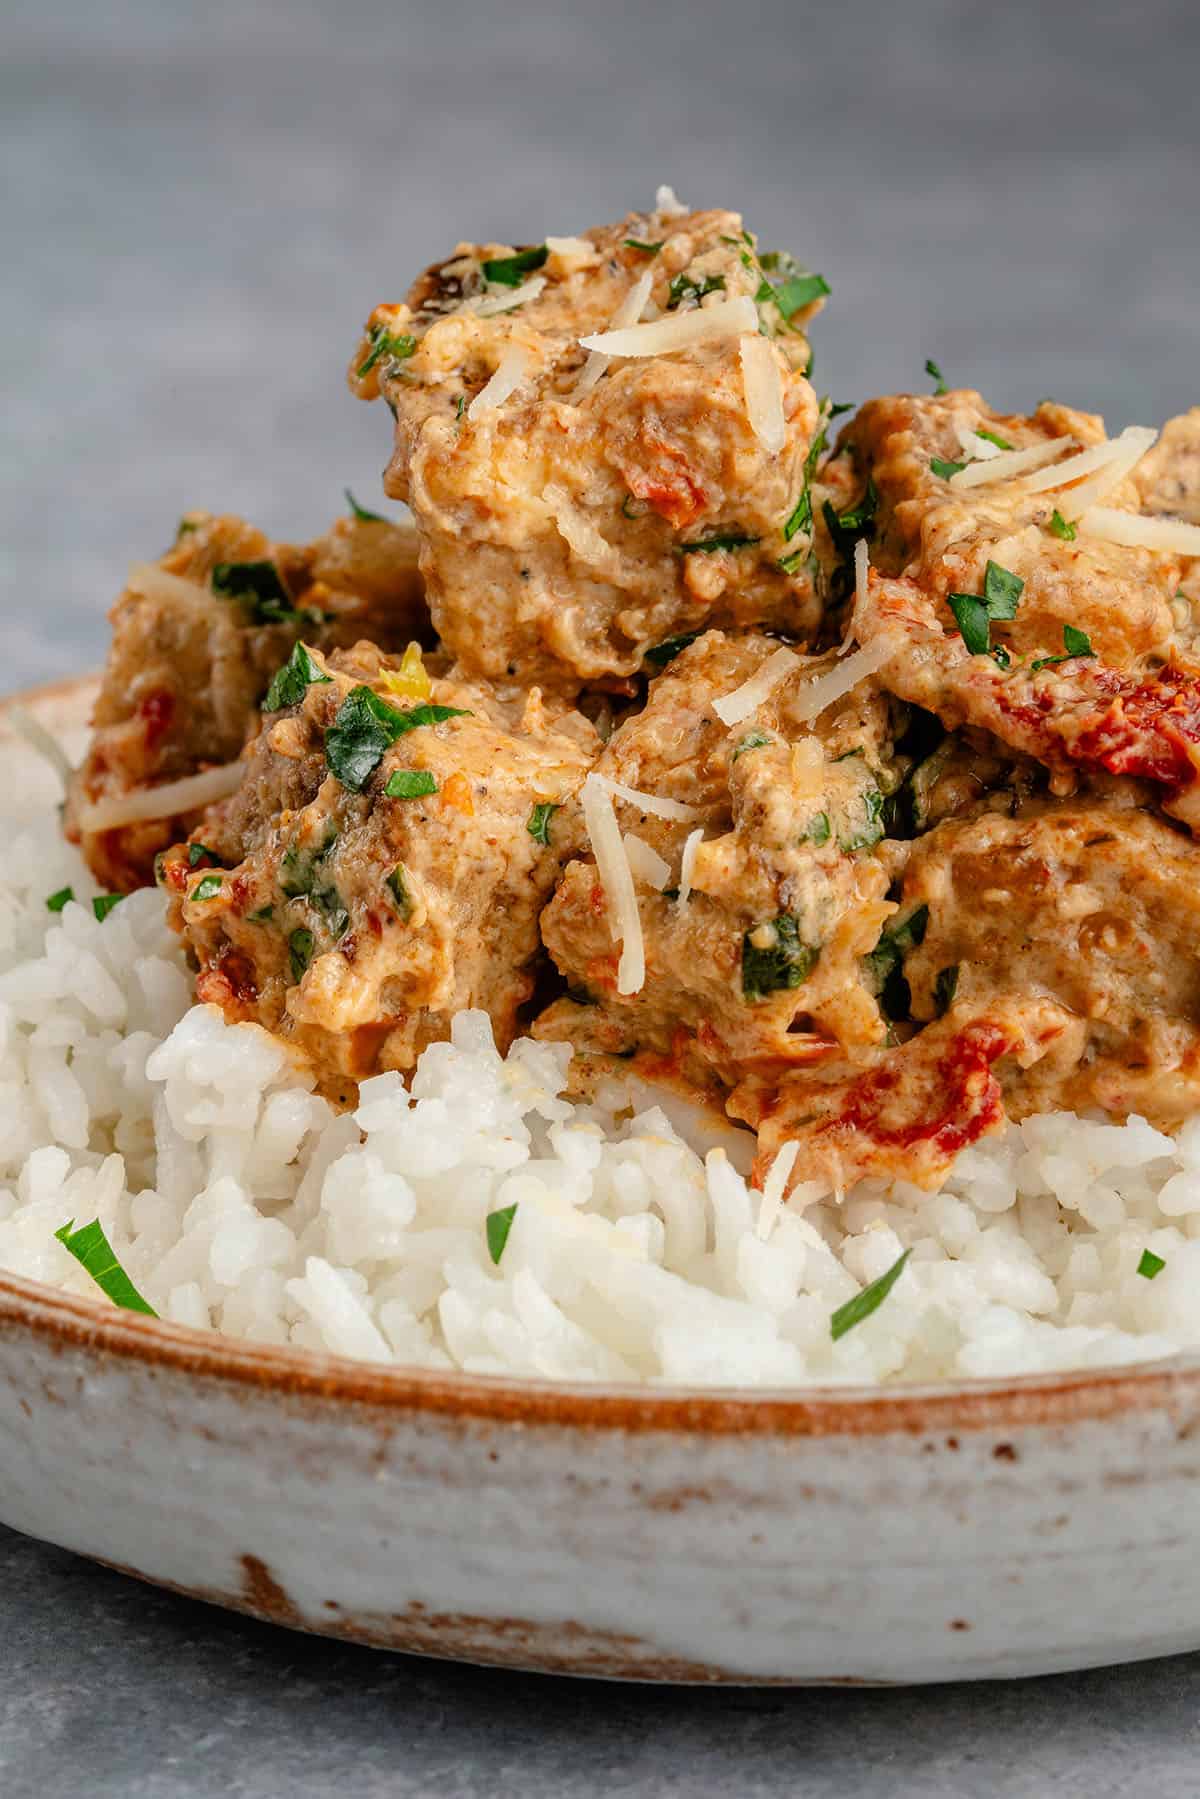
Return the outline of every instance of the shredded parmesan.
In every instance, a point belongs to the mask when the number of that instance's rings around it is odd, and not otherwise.
[[[736,726],[752,715],[765,701],[773,690],[792,670],[800,665],[800,659],[792,650],[782,647],[770,655],[755,674],[729,693],[712,701],[712,708],[717,717],[728,727]]]
[[[611,936],[622,943],[617,985],[619,995],[630,995],[641,991],[645,977],[645,949],[633,877],[616,817],[612,787],[603,777],[589,773],[582,790],[582,808],[600,881],[608,901]]]
[[[1150,517],[1101,506],[1092,506],[1083,512],[1079,520],[1079,529],[1089,535],[1106,541],[1131,547],[1139,547],[1187,557],[1200,557],[1200,526],[1173,517],[1161,516]]]
[[[643,839],[632,833],[624,833],[623,846],[628,864],[635,881],[641,881],[661,892],[666,886],[670,878],[670,865]]]
[[[1025,449],[1002,452],[995,451],[995,446],[988,446],[990,454],[986,460],[982,458],[969,464],[950,477],[949,485],[959,490],[995,482],[1023,477],[1053,461],[1065,451],[1074,447],[1073,439],[1064,437],[1048,440]]]
[[[1148,428],[1127,427],[1118,437],[1086,450],[1029,479],[1026,484],[1027,491],[1038,492],[1060,487],[1094,474],[1096,479],[1063,496],[1058,508],[1066,519],[1074,519],[1103,497],[1127,475],[1155,441],[1158,432]]]
[[[763,449],[770,455],[778,455],[786,440],[782,382],[776,353],[769,339],[758,332],[740,338],[739,351],[747,413],[752,429]]]
[[[888,652],[881,643],[856,650],[830,672],[809,683],[800,693],[792,707],[792,716],[800,722],[809,723],[837,700],[850,692],[863,680],[876,673],[886,663]]]
[[[698,827],[687,836],[682,850],[678,898],[677,902],[680,908],[687,904],[692,888],[692,881],[697,853],[703,838],[703,827]]]
[[[506,313],[536,298],[546,286],[546,278],[539,274],[531,277],[516,288],[490,294],[483,298],[468,302],[466,307],[480,317],[486,317]]]
[[[584,348],[611,356],[649,357],[688,349],[702,343],[756,331],[758,327],[757,312],[753,301],[747,294],[733,299],[666,316],[660,319],[583,337],[579,341]]]
[[[638,790],[605,776],[596,775],[595,779],[602,780],[605,786],[617,797],[635,806],[645,814],[654,816],[670,821],[691,822],[699,816],[697,809],[684,803]]]
[[[483,413],[498,408],[518,389],[529,373],[530,359],[525,349],[513,343],[505,351],[493,375],[472,401],[467,409],[467,419],[473,422]]]
[[[962,425],[956,425],[960,446],[966,454],[977,460],[991,460],[1005,453],[1000,447],[970,428]]]
[[[10,702],[3,708],[10,726],[59,774],[65,792],[74,772],[70,762],[60,744],[38,719],[19,703]]]
[[[656,190],[655,211],[662,216],[684,216],[689,209],[679,201],[672,186],[668,184],[660,184]]]
[[[245,764],[240,762],[221,765],[182,779],[101,799],[80,808],[77,821],[82,832],[90,834],[121,828],[133,824],[189,814],[227,797],[240,786]]]
[[[640,319],[653,287],[654,271],[649,269],[644,271],[632,285],[614,314],[611,324],[612,330],[620,330],[636,324]],[[593,388],[611,361],[610,357],[594,349],[589,355],[572,396],[576,403]]]
[[[791,1140],[782,1145],[773,1159],[762,1190],[762,1201],[756,1226],[756,1235],[761,1241],[768,1238],[782,1208],[786,1187],[799,1153],[799,1141]]]
[[[597,249],[588,239],[572,236],[560,237],[548,236],[544,239],[551,261],[556,269],[568,275],[582,268],[593,266],[599,259]]]
[[[207,594],[207,587],[169,572],[154,564],[138,563],[131,566],[127,580],[127,587],[130,591],[165,604],[181,603],[193,606]]]

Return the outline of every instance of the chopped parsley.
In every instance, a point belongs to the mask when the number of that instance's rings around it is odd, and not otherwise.
[[[973,435],[989,443],[1001,451],[1011,451],[1013,447],[1009,442],[991,431],[981,428],[977,428]]]
[[[857,503],[839,515],[830,501],[826,500],[823,505],[823,517],[835,548],[843,558],[852,555],[857,540],[864,535],[869,538],[873,535],[879,497],[873,478],[869,478],[865,492]]]
[[[402,863],[398,863],[386,880],[386,884],[399,915],[406,922],[411,918],[414,908],[414,903],[408,884],[407,871]]]
[[[948,480],[961,471],[967,466],[965,462],[941,459],[935,457],[930,459],[930,468],[934,475],[941,479]]]
[[[922,904],[900,922],[894,921],[884,928],[875,949],[863,958],[864,973],[889,1017],[902,1017],[909,1011],[910,994],[902,973],[903,962],[908,953],[923,942],[927,929],[929,914],[928,905]]]
[[[490,1213],[486,1217],[485,1226],[488,1251],[494,1265],[498,1265],[505,1249],[517,1210],[517,1203]]]
[[[380,322],[369,334],[370,347],[367,355],[356,371],[356,378],[363,379],[376,365],[385,356],[393,360],[404,360],[413,355],[417,346],[416,337],[406,334],[391,334],[385,324]]]
[[[121,894],[103,894],[95,897],[92,902],[94,917],[102,923],[125,896]]]
[[[778,559],[777,566],[781,572],[791,575],[796,573],[805,562],[811,559],[811,552],[803,547]]]
[[[318,845],[304,844],[298,839],[290,843],[282,858],[279,870],[279,886],[284,895],[289,898],[311,897],[318,882],[318,865],[328,858],[338,842],[338,829],[334,826],[327,830],[324,840]]]
[[[809,823],[806,836],[816,847],[827,843],[831,835],[831,826],[829,817],[827,812],[822,811],[816,814]]]
[[[211,583],[214,593],[239,602],[247,608],[253,623],[321,622],[321,614],[311,609],[299,611],[293,606],[274,562],[267,560],[240,563],[224,562],[214,565],[211,574]]]
[[[677,635],[649,648],[644,653],[646,659],[662,669],[700,636],[699,631]]]
[[[650,256],[657,255],[662,248],[666,240],[650,241],[645,241],[632,238],[623,239],[624,246],[633,249]]]
[[[46,899],[46,907],[52,914],[60,914],[68,903],[76,898],[72,887],[68,886],[57,891]]]
[[[353,689],[341,706],[326,735],[326,759],[331,772],[349,791],[362,792],[390,745],[406,732],[455,717],[470,715],[462,709],[424,703],[403,712],[393,708],[369,687],[361,685]]]
[[[1149,1280],[1153,1280],[1162,1270],[1166,1265],[1165,1260],[1146,1248],[1142,1254],[1137,1267],[1137,1274]]]
[[[906,1249],[885,1273],[832,1313],[830,1319],[831,1338],[836,1341],[875,1312],[887,1297],[896,1283],[912,1251]]]
[[[884,808],[884,796],[877,787],[872,786],[864,790],[861,795],[865,815],[863,823],[856,828],[852,828],[845,837],[839,837],[839,846],[843,852],[848,853],[873,847],[880,842],[884,834],[883,816]]]
[[[1091,658],[1095,656],[1089,637],[1086,633],[1069,624],[1063,626],[1064,654],[1035,659],[1031,666],[1031,672],[1037,672],[1044,667],[1058,664],[1076,658]]]
[[[942,370],[934,359],[927,358],[924,365],[926,374],[936,383],[934,390],[935,397],[948,393],[948,387]]]
[[[1074,542],[1077,536],[1077,527],[1075,523],[1064,518],[1056,508],[1052,514],[1049,524],[1049,528],[1054,535],[1065,542]]]
[[[438,783],[433,774],[426,770],[397,769],[391,774],[384,788],[384,795],[389,798],[410,799],[428,796],[438,791]]]
[[[971,655],[987,655],[990,650],[990,628],[992,621],[1007,621],[1015,618],[1024,580],[989,559],[986,566],[983,596],[960,593],[949,593],[947,602],[954,616],[964,643]],[[1009,663],[996,656],[1002,667]]]
[[[274,916],[274,906],[269,904],[248,915],[248,922],[266,923],[272,920]]]
[[[119,1261],[98,1219],[76,1231],[72,1219],[53,1234],[112,1302],[121,1308],[153,1317],[159,1316],[137,1289]]]
[[[717,533],[707,538],[685,543],[677,546],[679,554],[700,553],[711,553],[736,550],[755,545],[760,541],[759,537],[735,533]]]
[[[790,321],[795,314],[811,305],[817,299],[831,294],[831,287],[820,273],[791,275],[776,287],[772,288],[769,296],[785,320]]]
[[[204,860],[220,861],[216,853],[200,842],[191,842],[188,847],[187,861],[189,869],[195,870]]]
[[[559,807],[555,802],[540,802],[534,806],[529,816],[526,827],[529,835],[538,843],[548,846],[550,841],[549,830],[551,817]]]
[[[764,747],[770,746],[775,740],[770,734],[759,729],[754,729],[740,739],[733,750],[731,760],[736,760],[745,753]]]
[[[288,940],[289,958],[292,977],[294,982],[299,983],[312,962],[315,944],[314,936],[311,930],[301,927],[291,933]]]
[[[223,876],[215,873],[210,873],[203,876],[189,896],[190,900],[194,902],[204,902],[216,897],[223,885]]]
[[[936,977],[934,985],[934,1000],[939,1017],[948,1011],[954,1000],[958,986],[960,970],[959,964],[942,968]]]
[[[383,516],[360,505],[351,491],[348,487],[343,490],[351,515],[360,522],[387,522]]]
[[[300,703],[303,699],[308,687],[313,684],[331,684],[331,679],[314,660],[306,646],[301,642],[296,642],[287,662],[275,673],[262,703],[263,712],[275,712]]]
[[[742,983],[744,999],[757,1002],[775,991],[798,988],[806,980],[819,956],[819,947],[806,944],[800,939],[798,919],[789,914],[782,914],[759,925],[743,936]]]
[[[783,537],[787,543],[801,530],[811,537],[813,521],[812,498],[812,484],[820,456],[827,446],[828,427],[837,416],[853,409],[849,404],[837,404],[824,400],[820,410],[822,421],[806,455],[804,466],[804,482],[800,497],[784,524]],[[803,552],[797,552],[780,560],[779,567],[785,572],[793,574],[803,558]]]
[[[198,522],[185,515],[179,521],[176,530],[176,541],[183,536],[198,531]]]
[[[526,277],[541,268],[547,261],[550,252],[546,244],[520,250],[509,257],[484,260],[481,266],[483,275],[488,284],[500,285],[514,288],[520,285]]]
[[[726,282],[724,275],[703,276],[698,280],[682,271],[671,280],[668,291],[667,311],[676,308],[687,300],[694,300],[697,304],[710,293],[725,290]]]

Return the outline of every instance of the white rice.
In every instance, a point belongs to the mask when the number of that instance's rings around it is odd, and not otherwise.
[[[0,887],[0,1267],[107,1303],[53,1232],[99,1219],[132,1279],[162,1316],[199,1329],[397,1364],[579,1380],[754,1386],[954,1378],[1131,1362],[1200,1346],[1200,1119],[1173,1141],[1136,1119],[1121,1127],[1064,1114],[1038,1118],[962,1155],[947,1189],[936,1197],[864,1181],[845,1200],[779,1210],[765,1240],[757,1234],[763,1203],[719,1147],[702,1159],[654,1104],[631,1115],[628,1089],[613,1081],[592,1107],[562,1099],[567,1050],[523,1040],[502,1061],[482,1013],[460,1016],[451,1042],[427,1050],[408,1094],[394,1074],[366,1082],[357,1114],[340,1117],[310,1092],[271,1037],[191,1003],[185,962],[154,891],[132,895],[99,924],[83,903],[50,915],[45,896],[70,882],[83,900],[95,890],[50,822],[10,827]],[[894,1289],[873,1315],[834,1343],[829,1316],[906,1250],[913,1251]],[[498,1267],[487,1250],[487,1214],[517,1207]],[[1136,1272],[1146,1248],[1166,1262],[1152,1282]]]

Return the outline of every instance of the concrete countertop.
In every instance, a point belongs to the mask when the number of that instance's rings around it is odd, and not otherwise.
[[[626,5],[384,0],[63,1],[9,12],[0,28],[0,136],[6,269],[0,292],[0,542],[6,690],[94,666],[104,652],[104,616],[129,561],[160,552],[186,506],[242,511],[278,535],[311,536],[340,509],[344,485],[375,504],[390,421],[347,395],[342,371],[365,313],[461,236],[527,240],[621,215],[670,180],[690,203],[740,205],[767,242],[785,243],[829,277],[835,294],[815,333],[817,387],[841,400],[923,384],[926,356],[1005,407],[1026,408],[1046,393],[1104,413],[1111,425],[1155,421],[1200,399],[1200,244],[1195,227],[1200,15],[1190,0],[1065,7],[935,0]],[[1200,1657],[1001,1687],[914,1692],[668,1693],[583,1685],[420,1664],[293,1637],[159,1594],[0,1530],[0,1790],[6,1796],[275,1799],[308,1794],[605,1795],[1079,1795],[1197,1793]]]

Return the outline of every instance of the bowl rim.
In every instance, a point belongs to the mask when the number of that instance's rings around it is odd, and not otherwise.
[[[221,1383],[287,1400],[369,1409],[395,1417],[422,1415],[460,1422],[630,1433],[661,1432],[714,1436],[818,1437],[947,1434],[947,1444],[958,1447],[955,1433],[1067,1424],[1200,1401],[1200,1351],[1142,1363],[942,1382],[751,1389],[571,1382],[375,1364],[295,1347],[254,1343],[141,1315],[0,1270],[0,1339],[28,1337],[57,1354],[83,1350],[104,1359]],[[0,697],[0,743],[13,735],[5,715],[15,704],[33,708],[94,694],[99,680],[95,673],[60,679]]]

